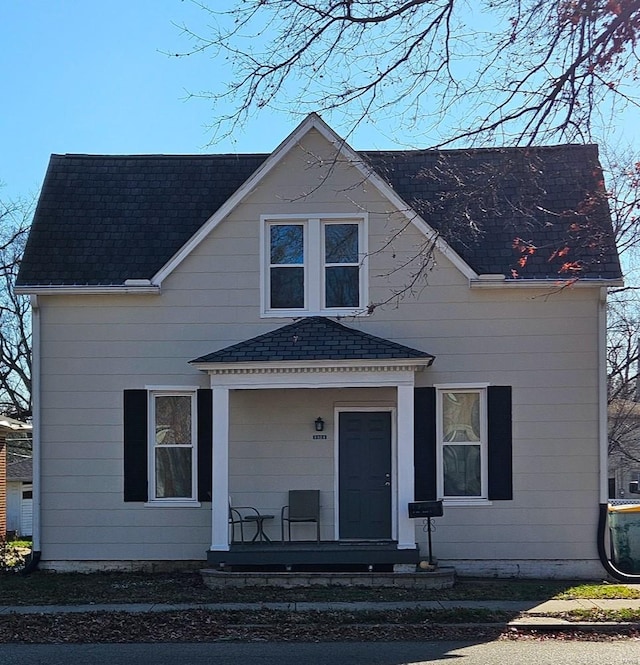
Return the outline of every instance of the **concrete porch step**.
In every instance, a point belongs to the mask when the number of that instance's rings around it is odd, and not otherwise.
[[[413,572],[329,572],[325,571],[317,572],[294,571],[290,572],[268,571],[245,571],[233,572],[217,569],[202,569],[201,574],[205,585],[213,589],[228,587],[277,587],[286,588],[320,586],[329,587],[334,586],[394,587],[405,588],[438,589],[451,588],[455,581],[455,568],[435,568],[431,570],[420,570]]]

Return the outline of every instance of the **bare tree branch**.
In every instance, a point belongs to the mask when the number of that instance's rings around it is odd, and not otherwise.
[[[30,305],[27,297],[15,295],[14,288],[20,261],[28,233],[33,211],[33,202],[26,201],[10,202],[0,202],[0,413],[22,420],[28,420],[31,416],[31,346]]]
[[[639,103],[634,82],[638,69],[636,41],[640,33],[640,0],[488,0],[470,5],[462,0],[320,0],[244,0],[225,10],[212,3],[198,3],[214,23],[210,31],[182,26],[193,46],[180,56],[207,53],[226,63],[220,87],[198,95],[232,103],[232,113],[215,121],[218,132],[229,132],[256,110],[266,107],[304,113],[311,111],[340,111],[352,128],[365,118],[373,122],[391,114],[404,133],[427,136],[433,148],[469,140],[488,141],[500,134],[500,143],[526,143],[583,139],[591,135],[594,115],[615,104]]]

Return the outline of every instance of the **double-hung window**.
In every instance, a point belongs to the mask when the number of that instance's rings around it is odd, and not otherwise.
[[[487,421],[486,388],[445,388],[438,390],[437,414],[438,494],[446,500],[486,499],[488,495],[487,482]]]
[[[365,217],[326,216],[262,218],[263,231],[263,313],[269,315],[355,313],[363,309],[366,304],[366,238]]]
[[[150,409],[150,453],[149,458],[150,498],[155,501],[196,500],[196,431],[195,392],[175,392],[155,391],[150,393],[151,400]]]

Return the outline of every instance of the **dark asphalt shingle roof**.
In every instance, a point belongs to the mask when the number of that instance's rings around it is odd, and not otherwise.
[[[33,477],[33,463],[31,458],[13,462],[7,464],[7,480],[20,481],[30,481]]]
[[[492,148],[468,150],[387,152],[365,153],[370,163],[393,187],[450,245],[478,274],[503,274],[508,277],[557,279],[574,273],[571,264],[578,269],[575,276],[597,278],[620,278],[621,271],[613,234],[597,145],[562,145],[533,148]]]
[[[579,277],[619,278],[621,272],[613,240],[596,146],[557,146],[532,149],[511,148],[440,151],[380,151],[359,153],[378,174],[433,227],[437,230],[475,271],[524,278],[558,278],[558,271],[565,262],[580,267]],[[187,156],[128,156],[52,155],[18,278],[18,285],[118,285],[129,279],[150,279],[266,160],[267,154]],[[527,255],[521,248],[535,245],[536,251]],[[521,239],[520,248],[514,247],[515,238]]]
[[[233,345],[193,360],[192,363],[218,363],[325,360],[352,360],[434,359],[430,354],[356,330],[324,317],[308,317],[245,341]]]

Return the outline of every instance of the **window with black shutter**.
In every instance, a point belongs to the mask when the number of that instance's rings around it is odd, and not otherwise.
[[[195,392],[176,390],[149,390],[136,389],[124,391],[124,500],[128,502],[146,502],[167,505],[173,503],[211,501],[212,447],[212,390],[206,389]]]
[[[513,498],[512,468],[512,390],[510,386],[462,387],[457,385],[452,387],[428,387],[415,389],[414,455],[416,500],[444,499],[453,503],[493,500],[509,500]]]

